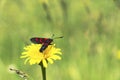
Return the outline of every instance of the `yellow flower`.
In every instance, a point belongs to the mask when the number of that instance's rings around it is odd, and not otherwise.
[[[41,49],[42,44],[33,44],[29,45],[25,47],[24,46],[24,50],[26,51],[22,52],[21,58],[26,58],[25,63],[25,65],[27,61],[28,62],[31,64],[29,65],[42,63],[45,68],[47,68],[47,66],[48,62],[52,64],[53,62],[53,60],[60,60],[61,59],[60,55],[62,55],[61,50],[61,49],[55,47],[55,43],[54,45],[50,45],[42,52],[39,51],[40,47]]]
[[[117,58],[120,59],[120,50],[118,50],[117,53]]]

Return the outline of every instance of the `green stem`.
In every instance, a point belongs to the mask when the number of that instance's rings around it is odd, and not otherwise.
[[[43,80],[46,80],[46,69],[41,62],[40,64],[42,72],[42,74]]]

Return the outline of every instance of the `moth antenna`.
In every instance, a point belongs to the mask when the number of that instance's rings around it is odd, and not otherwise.
[[[52,38],[54,39],[63,38],[63,36],[61,36],[59,37]]]

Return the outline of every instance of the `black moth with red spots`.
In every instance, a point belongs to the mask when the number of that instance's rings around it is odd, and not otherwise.
[[[36,44],[42,44],[41,49],[40,47],[40,52],[42,52],[49,46],[47,45],[51,45],[49,44],[53,42],[53,39],[47,38],[41,38],[36,37],[29,39],[32,40],[30,41]]]
[[[30,39],[32,43],[37,44],[42,44],[42,45],[39,51],[42,52],[48,47],[49,44],[50,46],[53,41],[54,40],[50,38],[41,38],[35,37]],[[63,38],[63,36],[61,37],[57,37],[53,39],[55,39],[59,38]]]

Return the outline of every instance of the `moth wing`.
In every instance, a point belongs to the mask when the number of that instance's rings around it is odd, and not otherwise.
[[[44,44],[45,43],[45,39],[44,41],[45,38],[41,38],[35,37],[33,38],[32,38],[29,40],[33,43],[38,44]]]

